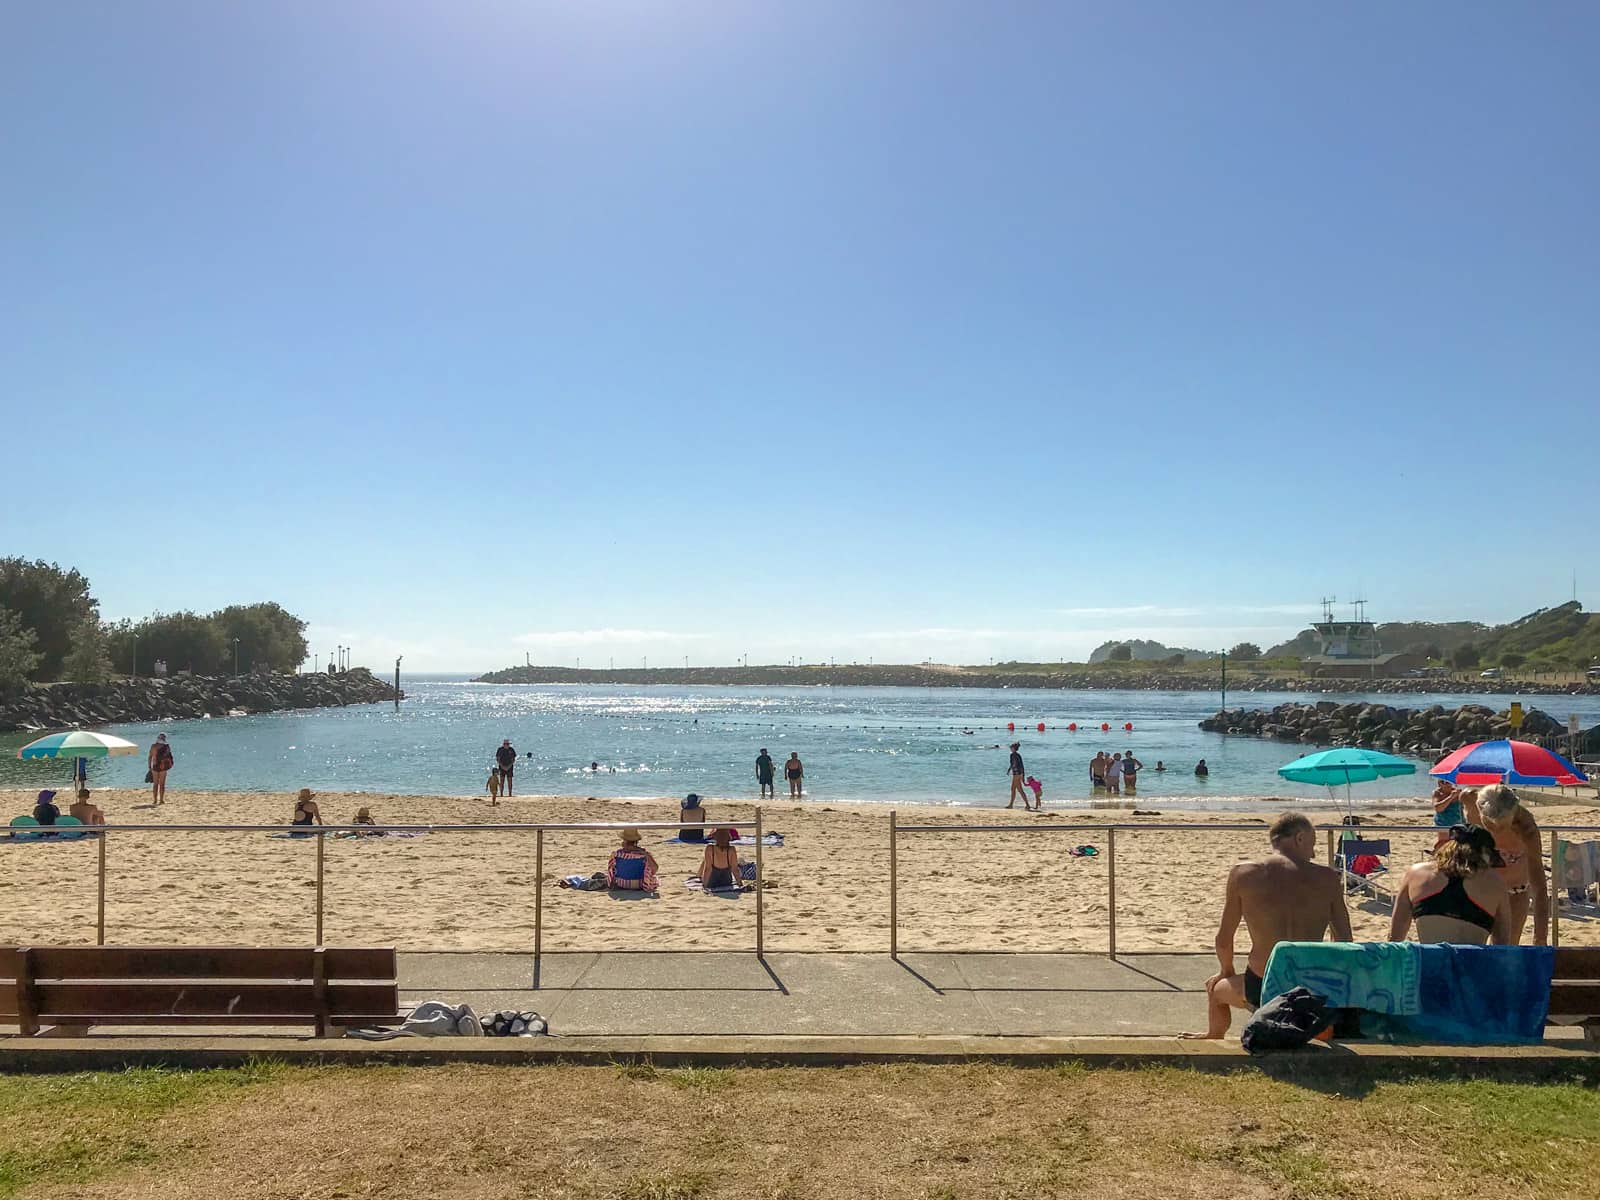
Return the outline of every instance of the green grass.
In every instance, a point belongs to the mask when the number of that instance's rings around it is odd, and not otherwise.
[[[287,1068],[263,1061],[239,1069],[189,1072],[148,1069],[60,1076],[0,1076],[0,1197],[10,1196],[33,1184],[82,1182],[108,1172],[156,1161],[175,1150],[164,1145],[151,1127],[169,1113],[226,1099],[284,1076]]]

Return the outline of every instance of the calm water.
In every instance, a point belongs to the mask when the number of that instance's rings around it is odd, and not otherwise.
[[[158,730],[167,732],[178,762],[168,784],[175,793],[188,789],[291,792],[304,785],[323,790],[462,795],[481,794],[494,748],[507,736],[519,750],[518,792],[605,796],[755,795],[753,759],[763,745],[780,761],[797,749],[805,765],[808,798],[1003,805],[1007,796],[1005,723],[1015,721],[1028,771],[1044,781],[1046,802],[1088,799],[1087,763],[1096,750],[1133,751],[1146,766],[1138,792],[1141,804],[1184,808],[1225,806],[1238,797],[1285,796],[1327,800],[1326,790],[1287,783],[1274,773],[1304,747],[1203,733],[1195,723],[1217,709],[1215,693],[882,688],[756,688],[628,686],[477,685],[456,679],[418,678],[405,681],[409,697],[398,713],[389,705],[112,727],[110,731],[146,746]],[[66,765],[15,760],[23,735],[0,735],[0,786],[52,786],[67,778]],[[1421,762],[1418,775],[1357,786],[1356,802],[1424,796],[1430,785]],[[90,763],[92,785],[139,787],[145,769],[142,757]],[[1576,710],[1587,728],[1600,720],[1600,697],[1521,697],[1562,719]],[[1233,706],[1265,707],[1315,696],[1258,693],[1229,696]],[[1488,701],[1479,696],[1373,697],[1410,706]],[[1191,774],[1202,756],[1212,772],[1206,781]],[[1055,728],[1076,721],[1080,732]],[[1160,759],[1170,770],[1150,771]]]

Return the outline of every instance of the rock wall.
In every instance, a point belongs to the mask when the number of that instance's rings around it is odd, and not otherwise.
[[[1450,711],[1439,705],[1417,709],[1378,704],[1322,701],[1308,704],[1288,703],[1269,710],[1223,710],[1199,723],[1200,728],[1213,732],[1257,736],[1316,745],[1355,745],[1395,753],[1429,755],[1446,753],[1473,742],[1513,736],[1526,740],[1567,733],[1566,725],[1537,708],[1526,710],[1522,729],[1513,735],[1508,714],[1472,703]]]
[[[0,698],[0,731],[45,731],[143,721],[224,716],[232,712],[253,713],[394,701],[396,689],[364,668],[355,668],[341,674],[252,674],[229,678],[178,676],[119,681],[102,684],[39,684]]]
[[[980,667],[887,665],[716,667],[599,670],[537,666],[508,668],[478,677],[474,682],[509,684],[600,684],[764,686],[879,686],[1106,690],[1221,691],[1220,673],[1199,674],[1145,669],[1017,673],[986,670]],[[1352,693],[1577,694],[1600,694],[1600,685],[1441,679],[1309,679],[1296,676],[1257,676],[1229,671],[1228,692]]]

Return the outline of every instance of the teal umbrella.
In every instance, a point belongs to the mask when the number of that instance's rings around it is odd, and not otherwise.
[[[1359,747],[1340,747],[1306,755],[1280,768],[1277,774],[1291,781],[1318,784],[1332,789],[1341,783],[1346,786],[1348,808],[1350,801],[1350,785],[1355,782],[1367,782],[1382,778],[1414,774],[1418,768],[1414,762],[1389,754]]]

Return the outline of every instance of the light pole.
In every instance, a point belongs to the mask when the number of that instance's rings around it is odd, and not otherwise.
[[[397,656],[395,664],[395,697],[394,701],[396,713],[399,711],[400,701],[400,670],[402,658]]]
[[[131,667],[131,678],[137,680],[137,649],[138,637],[136,633],[133,637],[133,657]]]
[[[236,636],[232,641],[234,653],[234,671],[233,673],[236,678],[239,674],[239,651],[240,639]]]

